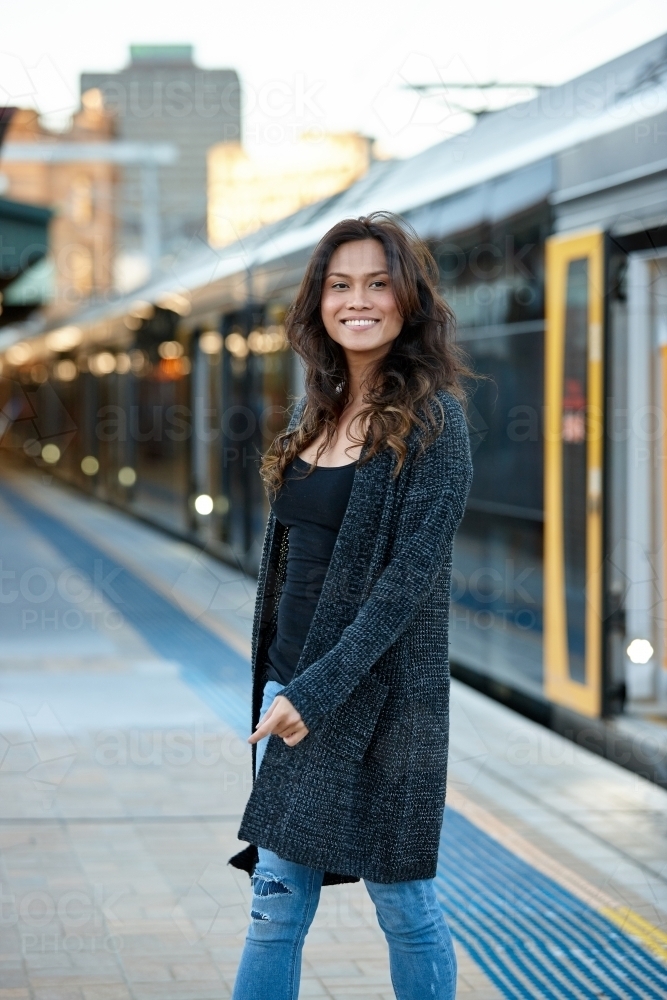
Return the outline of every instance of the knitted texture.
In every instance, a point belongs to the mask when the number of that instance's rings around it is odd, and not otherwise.
[[[394,454],[387,449],[357,469],[349,502],[311,626],[293,677],[283,693],[299,711],[310,733],[293,748],[272,735],[241,822],[239,838],[268,849],[286,859],[328,872],[327,883],[360,876],[381,883],[434,877],[445,801],[449,720],[448,621],[453,537],[463,515],[472,475],[468,433],[461,405],[445,391],[436,394],[446,417],[443,432],[420,454],[420,429],[414,428],[408,440],[408,454],[400,474],[393,478]],[[261,563],[252,641],[253,699],[252,728],[257,724],[267,669],[267,651],[275,630],[277,608],[285,573],[287,530],[269,515]],[[290,426],[297,426],[304,400],[295,409]]]

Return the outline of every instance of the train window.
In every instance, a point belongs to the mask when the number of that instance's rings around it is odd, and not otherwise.
[[[544,307],[543,288],[543,253],[545,233],[549,231],[549,206],[541,205],[520,216],[481,226],[476,229],[443,241],[432,241],[431,246],[439,268],[441,286],[447,300],[455,312],[460,329],[530,321],[543,318]]]
[[[585,682],[585,619],[587,492],[586,420],[588,344],[588,260],[583,258],[568,262],[565,295],[564,364],[562,395],[562,491],[565,604],[569,673],[571,678],[580,683]]]
[[[221,493],[227,500],[227,512],[222,522],[221,539],[231,550],[241,566],[250,572],[257,572],[268,508],[267,497],[259,475],[260,458],[275,436],[283,428],[293,380],[293,356],[285,341],[283,322],[285,307],[270,305],[263,309],[248,310],[226,316],[223,322],[222,382],[221,463],[220,475]]]
[[[451,621],[452,662],[487,675],[492,673],[495,680],[540,698],[543,692],[542,637],[543,524],[542,485],[543,322],[539,322],[527,332],[523,324],[509,324],[489,331],[464,332],[461,339],[476,371],[487,377],[477,383],[468,408],[474,464],[473,482],[465,516],[455,542]]]
[[[552,701],[592,717],[600,714],[602,699],[602,513],[603,401],[603,235],[598,232],[553,236],[546,244],[545,426],[544,473],[545,490],[544,605],[544,678],[546,695]]]

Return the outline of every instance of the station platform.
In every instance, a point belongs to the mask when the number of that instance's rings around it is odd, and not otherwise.
[[[225,864],[239,846],[236,833],[251,781],[249,744],[249,647],[254,598],[253,581],[192,547],[60,485],[52,477],[4,471],[0,477],[0,531],[3,537],[0,606],[0,1000],[218,1000],[229,997],[248,922],[250,887],[247,876]],[[667,995],[667,792],[454,681],[452,688],[450,771],[436,888],[458,948],[460,998],[664,1000]],[[353,1000],[392,1000],[386,946],[364,884],[327,887],[305,947],[301,996]]]

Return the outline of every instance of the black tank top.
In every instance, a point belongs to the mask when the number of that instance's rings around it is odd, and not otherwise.
[[[329,468],[319,466],[307,477],[308,463],[298,457],[286,468],[284,481],[271,505],[277,520],[289,530],[286,576],[278,607],[277,630],[268,652],[269,665],[268,678],[286,685],[291,679],[300,656],[320,595],[338,533],[348,504],[357,462]]]

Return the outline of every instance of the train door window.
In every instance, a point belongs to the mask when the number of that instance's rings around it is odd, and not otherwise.
[[[603,377],[602,370],[603,270],[603,236],[598,231],[552,238],[547,241],[547,294],[545,359],[545,595],[544,673],[545,693],[550,700],[591,716],[599,716],[601,704],[602,560],[602,522],[601,518]]]
[[[579,683],[585,683],[585,604],[586,568],[587,491],[586,420],[588,341],[588,258],[569,261],[566,275],[562,402],[562,481],[563,549],[568,665],[570,678]]]

